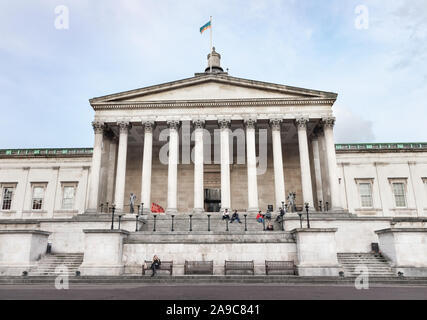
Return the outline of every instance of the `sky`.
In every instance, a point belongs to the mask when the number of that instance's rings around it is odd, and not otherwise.
[[[95,97],[191,77],[197,72],[204,71],[209,45],[209,33],[200,34],[199,29],[213,15],[213,35],[215,47],[222,56],[222,67],[228,68],[231,76],[339,93],[338,99],[333,109],[337,119],[335,138],[337,143],[393,142],[427,142],[427,105],[427,0],[298,0],[264,0],[167,1],[125,0],[18,0],[0,2],[0,122],[3,133],[0,137],[0,148],[53,148],[90,147],[94,144],[91,124],[94,114],[88,100]],[[68,29],[57,29],[59,18],[64,11],[54,11],[59,6],[65,6],[69,12]]]

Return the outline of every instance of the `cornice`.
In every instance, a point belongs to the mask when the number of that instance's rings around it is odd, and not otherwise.
[[[225,107],[232,107],[236,108],[243,107],[255,107],[278,106],[290,106],[313,105],[319,105],[332,106],[336,101],[332,99],[319,99],[315,98],[305,99],[280,99],[254,99],[220,100],[199,100],[177,101],[155,101],[133,102],[121,102],[93,103],[92,106],[95,111],[105,110],[128,109],[153,109],[194,108]]]
[[[225,74],[206,74],[184,79],[156,85],[103,96],[90,99],[91,105],[104,102],[110,102],[115,100],[135,98],[135,96],[152,94],[198,84],[209,82],[216,82],[220,83],[265,90],[275,91],[288,94],[294,94],[309,98],[320,98],[336,100],[338,95],[335,93],[315,90],[295,87],[247,79],[234,77],[229,76]]]

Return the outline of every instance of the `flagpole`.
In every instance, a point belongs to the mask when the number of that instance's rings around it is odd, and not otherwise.
[[[212,23],[212,16],[210,16],[210,25],[211,23],[210,32],[210,49],[211,59],[209,59],[210,67],[210,71],[212,74],[212,62],[213,42],[212,37],[213,39],[212,28],[213,28]]]

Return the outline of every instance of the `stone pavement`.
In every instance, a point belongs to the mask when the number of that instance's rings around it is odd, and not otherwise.
[[[104,300],[119,300],[123,299],[136,300],[238,300],[246,301],[265,300],[297,300],[304,299],[317,300],[321,299],[332,300],[343,300],[347,299],[356,300],[405,300],[410,299],[427,300],[427,286],[388,286],[384,285],[378,286],[372,285],[369,290],[357,290],[354,286],[344,285],[298,285],[268,284],[246,285],[241,284],[219,285],[191,285],[179,284],[175,285],[129,284],[95,285],[70,284],[69,290],[57,290],[53,283],[49,285],[0,285],[0,300],[28,299],[45,300],[60,300],[64,299],[81,300],[99,299]]]

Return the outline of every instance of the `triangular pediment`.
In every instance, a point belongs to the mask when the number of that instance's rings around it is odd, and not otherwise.
[[[318,99],[336,99],[336,93],[325,92],[287,86],[244,79],[221,75],[205,74],[207,75],[196,76],[191,78],[149,87],[134,90],[96,98],[90,100],[91,103],[113,103],[159,101],[215,100],[246,99]]]

